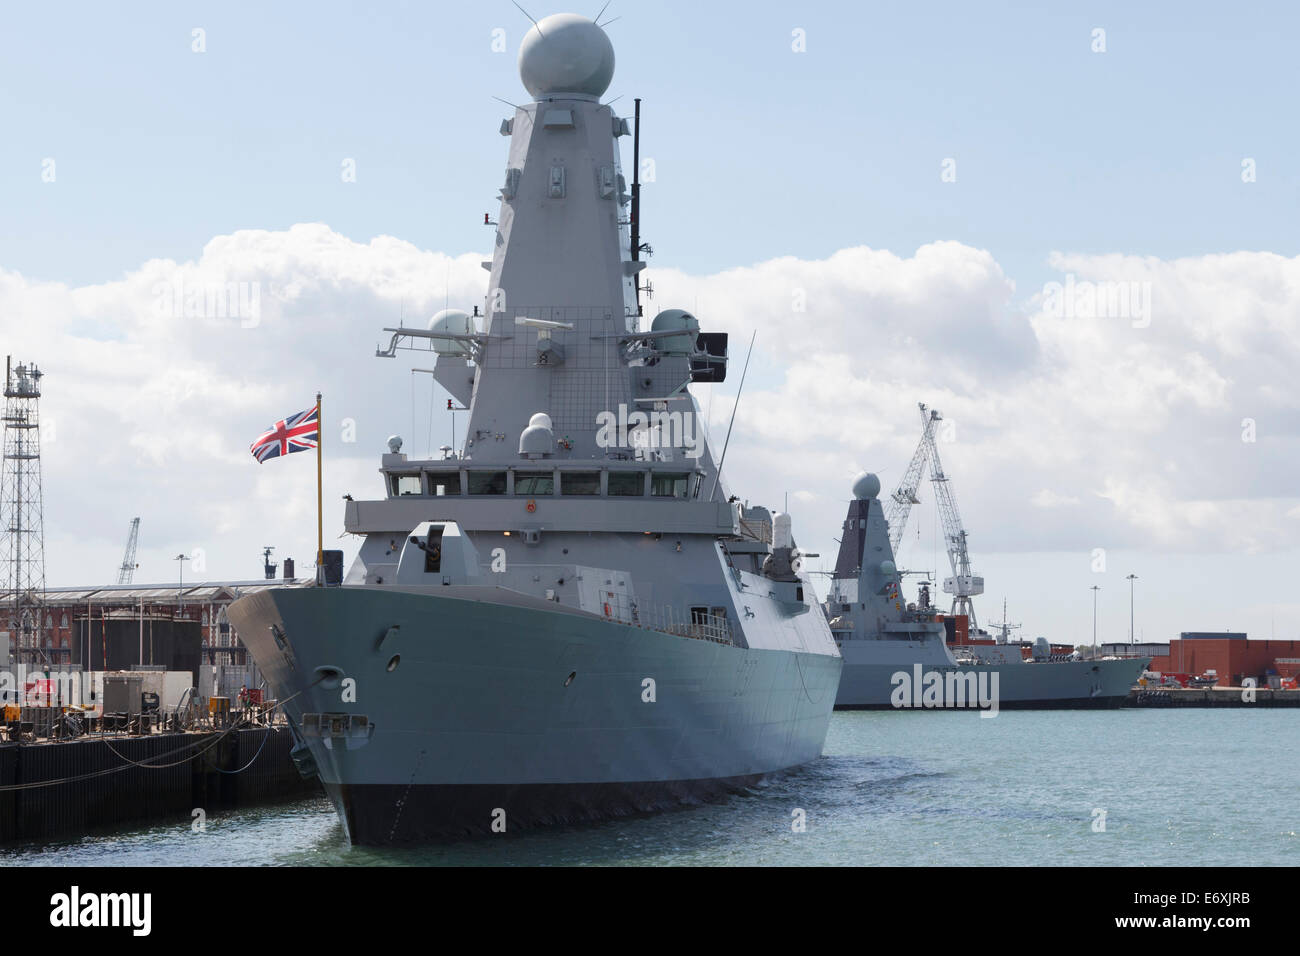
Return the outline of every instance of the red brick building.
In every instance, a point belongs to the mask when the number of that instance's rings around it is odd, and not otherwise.
[[[1260,687],[1268,686],[1267,678],[1273,673],[1284,678],[1295,676],[1297,669],[1296,659],[1300,659],[1300,640],[1248,640],[1245,633],[1184,632],[1180,638],[1171,640],[1168,655],[1153,658],[1150,669],[1157,672],[1200,675],[1212,669],[1218,674],[1217,686],[1241,686],[1244,677],[1254,677]]]

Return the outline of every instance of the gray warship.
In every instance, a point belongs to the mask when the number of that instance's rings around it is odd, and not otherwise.
[[[1032,657],[1024,658],[1020,643],[1008,641],[1006,627],[993,643],[949,643],[946,625],[931,602],[929,584],[921,583],[916,602],[906,603],[882,504],[878,477],[866,472],[855,479],[830,588],[823,609],[845,662],[836,702],[836,709],[919,709],[976,708],[991,716],[1001,709],[1112,708],[1121,706],[1151,659],[1081,659],[1075,654],[1052,654],[1049,643],[1041,638],[1032,645]]]
[[[639,100],[636,127],[599,101],[613,76],[614,50],[600,26],[574,14],[540,20],[521,42],[518,70],[532,100],[500,124],[511,145],[496,225],[484,311],[443,310],[424,328],[394,328],[386,356],[404,348],[435,353],[434,377],[469,413],[462,446],[430,459],[409,459],[395,435],[381,459],[383,498],[346,502],[345,529],[363,541],[342,581],[270,589],[232,603],[228,612],[299,739],[299,768],[318,774],[353,844],[396,844],[601,819],[709,800],[820,756],[843,664],[795,545],[789,517],[740,503],[726,483],[689,385],[726,379],[727,342],[680,308],[662,311],[643,329],[640,295],[639,183],[629,188],[620,166],[619,138],[639,132]]]

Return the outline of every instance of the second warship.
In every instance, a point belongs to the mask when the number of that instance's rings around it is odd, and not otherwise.
[[[928,584],[920,584],[917,602],[905,603],[888,524],[879,496],[881,485],[875,474],[863,473],[855,480],[829,593],[823,607],[845,662],[836,702],[836,709],[925,709],[974,708],[991,715],[1002,709],[1111,708],[1121,706],[1151,659],[1147,658],[1082,660],[1077,654],[1054,654],[1043,638],[1031,645],[1031,657],[1026,660],[1018,643],[1009,642],[1004,628],[1000,641],[960,640],[950,645],[944,619],[931,604]]]

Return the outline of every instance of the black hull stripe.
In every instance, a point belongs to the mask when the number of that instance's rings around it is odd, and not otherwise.
[[[998,710],[1104,709],[1113,709],[1121,707],[1127,699],[1127,695],[1118,696],[1009,701],[999,701]],[[874,710],[907,712],[977,710],[982,708],[970,707],[904,707],[900,708],[888,704],[848,705],[836,704],[834,710]]]
[[[445,841],[494,833],[492,828],[495,810],[505,810],[506,834],[547,825],[588,823],[715,801],[756,783],[764,774],[681,781],[563,784],[440,785],[325,785],[335,803],[353,844],[371,846],[414,844]]]

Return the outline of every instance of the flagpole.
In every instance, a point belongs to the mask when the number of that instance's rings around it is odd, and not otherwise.
[[[318,529],[318,547],[316,564],[317,570],[317,583],[323,585],[325,581],[323,562],[323,519],[322,496],[322,460],[323,438],[323,418],[321,412],[321,393],[318,392],[316,409],[318,430],[317,454],[317,507]]]

